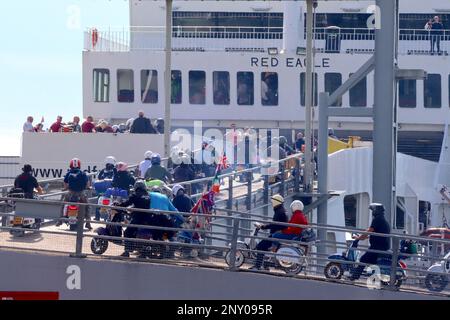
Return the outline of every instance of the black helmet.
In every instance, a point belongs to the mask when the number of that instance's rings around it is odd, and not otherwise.
[[[372,203],[369,205],[369,209],[371,210],[374,217],[379,215],[383,215],[385,212],[385,208],[383,204],[379,203]]]
[[[139,190],[143,191],[147,191],[147,187],[144,181],[143,180],[139,180],[135,182],[134,186],[134,190],[137,191]]]

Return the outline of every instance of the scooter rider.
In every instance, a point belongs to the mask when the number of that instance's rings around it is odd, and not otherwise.
[[[145,175],[147,171],[151,166],[151,160],[153,153],[152,151],[146,151],[144,155],[144,159],[139,165],[139,175],[141,179],[145,179]]]
[[[270,238],[286,239],[291,240],[301,234],[303,228],[291,227],[292,226],[287,227],[278,225],[268,225],[273,228],[271,228],[271,233]],[[289,223],[307,225],[308,223],[306,216],[302,212],[304,207],[303,203],[298,200],[293,201],[290,207],[293,214],[289,221]],[[286,212],[283,206],[284,199],[279,195],[274,195],[272,198],[272,206],[276,205],[277,210],[275,211],[274,220],[280,222],[287,223],[288,219]],[[268,251],[272,246],[275,242],[271,240],[262,240],[258,245],[256,249],[262,251]],[[263,264],[264,254],[258,252],[255,266],[252,267],[251,270],[259,270]],[[281,205],[279,204],[282,199],[283,201]],[[275,220],[275,218],[279,219],[280,220]]]
[[[287,223],[289,220],[288,216],[284,207],[284,199],[280,194],[276,194],[271,197],[271,201],[274,212],[273,220],[274,222],[278,222]],[[284,230],[285,226],[274,224],[268,224],[261,226],[262,231],[263,230],[264,230],[270,229],[270,236],[279,231]]]
[[[33,170],[31,165],[27,164],[22,168],[23,173],[17,176],[14,182],[14,188],[20,189],[23,191],[25,199],[34,199],[34,195],[35,189],[38,194],[43,194],[43,189],[39,184],[37,180],[32,174]],[[35,223],[39,225],[43,219],[35,218]]]
[[[85,172],[81,171],[81,161],[77,158],[75,158],[70,161],[70,169],[66,175],[64,179],[64,190],[70,191],[64,196],[64,201],[67,202],[74,198],[78,198],[80,203],[88,203],[87,198],[84,192],[89,186],[89,180]],[[80,206],[79,212],[85,217],[86,221],[86,229],[92,230],[90,222],[90,218],[89,209],[85,206]],[[60,220],[55,226],[59,226],[63,223]]]
[[[377,203],[371,203],[369,206],[370,211],[372,211],[373,220],[370,227],[366,231],[368,232],[384,234],[390,234],[391,228],[389,224],[384,215],[385,211],[384,205]],[[386,251],[390,250],[390,239],[386,237],[371,235],[361,235],[355,238],[355,240],[364,240],[369,238],[369,250]],[[378,258],[380,254],[373,252],[367,252],[361,257],[360,261],[361,263],[370,264],[376,264]],[[359,279],[362,273],[366,266],[360,264],[353,272],[350,279],[355,280]]]
[[[117,170],[117,174],[115,174],[112,182],[112,186],[120,189],[125,190],[129,193],[131,186],[133,186],[136,182],[134,178],[128,171],[128,166],[127,164],[123,162],[119,162],[116,166]]]
[[[172,202],[179,212],[184,213],[190,213],[195,204],[193,200],[187,195],[186,194],[185,188],[181,185],[177,184],[172,189],[172,193],[174,197]]]
[[[164,167],[161,164],[161,156],[158,154],[153,154],[151,160],[151,167],[146,171],[145,175],[145,179],[149,180],[156,179],[164,181],[166,183],[170,183],[172,180],[172,176],[168,170]]]
[[[138,180],[134,185],[134,191],[126,202],[120,203],[115,205],[122,207],[127,207],[132,206],[138,209],[150,209],[151,204],[151,200],[150,196],[147,191],[147,188],[143,180]],[[131,218],[130,225],[151,225],[153,218],[153,214],[144,212],[132,211]],[[124,238],[136,238],[138,228],[134,227],[128,227],[124,233]],[[133,243],[130,241],[125,241],[125,251],[120,255],[123,257],[129,257],[129,253],[133,250]]]
[[[24,193],[24,197],[27,199],[33,199],[34,194],[34,190],[36,190],[39,194],[43,194],[43,190],[38,183],[37,179],[32,175],[33,170],[31,165],[27,164],[22,168],[23,173],[17,176],[14,182],[14,187],[17,188],[22,189]]]
[[[113,179],[116,173],[117,173],[117,169],[115,168],[116,164],[116,160],[115,157],[111,156],[108,156],[105,160],[105,168],[101,170],[98,176],[98,179],[101,180],[109,179]]]

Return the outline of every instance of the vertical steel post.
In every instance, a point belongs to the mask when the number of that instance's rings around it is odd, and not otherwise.
[[[313,77],[312,73],[313,67],[313,41],[312,37],[313,31],[313,0],[306,0],[307,5],[306,32],[306,66],[305,89],[305,162],[304,177],[303,181],[304,185],[303,191],[307,192],[311,191],[312,185],[312,131],[311,126],[312,116],[313,94],[312,90],[313,84]]]
[[[396,150],[394,150],[396,135],[394,119],[394,115],[395,103],[394,99],[395,85],[395,59],[397,19],[396,1],[390,0],[376,0],[378,13],[376,18],[381,20],[379,24],[380,28],[375,31],[375,90],[374,113],[374,123],[373,138],[374,142],[373,153],[373,201],[382,203],[386,209],[386,218],[392,226],[395,207],[395,174]]]
[[[236,216],[233,220],[233,229],[231,242],[230,255],[230,270],[234,271],[237,269],[235,265],[236,265],[236,259],[237,245],[238,237],[239,225],[240,221]]]
[[[282,162],[284,163],[280,163],[281,171],[281,175],[280,180],[281,178],[280,185],[280,189],[279,193],[283,196],[285,196],[285,173],[286,169],[285,166],[286,162]]]
[[[232,175],[228,177],[228,182],[229,180],[228,187],[228,194],[227,205],[227,209],[232,210],[233,200],[233,180],[234,180]]]
[[[390,290],[396,290],[395,283],[396,283],[397,265],[398,258],[399,254],[399,247],[400,249],[399,242],[400,242],[399,238],[395,237],[392,240],[392,251],[393,251],[391,264],[390,281],[389,286]]]
[[[170,145],[171,123],[171,68],[172,46],[172,14],[173,0],[166,0],[166,34],[165,57],[165,102],[164,109],[165,107],[164,128],[164,146],[165,150],[164,152],[165,158],[170,158]]]
[[[269,212],[268,208],[269,200],[269,178],[268,174],[265,174],[263,178],[264,179],[263,190],[263,202],[264,206],[263,213],[265,216],[268,216],[268,212]]]
[[[87,256],[82,254],[83,242],[84,221],[84,217],[85,218],[83,214],[81,214],[81,209],[84,209],[83,212],[87,212],[86,210],[90,209],[89,208],[87,204],[80,204],[80,210],[78,214],[77,221],[77,227],[76,244],[75,253],[70,255],[71,257],[78,258],[83,258]]]
[[[320,194],[328,194],[328,119],[329,93],[321,93],[319,97],[319,126],[318,161],[318,190]],[[317,215],[317,223],[320,225],[327,225],[327,201],[325,201],[318,206]],[[327,233],[325,229],[318,229],[318,238],[322,241],[326,241]],[[326,253],[326,245],[318,245],[318,253]]]
[[[300,191],[300,177],[301,163],[300,158],[295,158],[295,169],[296,173],[294,181],[294,193],[299,193]]]

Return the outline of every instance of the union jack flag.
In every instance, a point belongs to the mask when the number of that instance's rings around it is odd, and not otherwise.
[[[229,166],[226,155],[225,153],[221,158],[217,166],[217,171],[219,171],[229,168]]]

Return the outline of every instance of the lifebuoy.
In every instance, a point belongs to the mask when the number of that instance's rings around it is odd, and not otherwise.
[[[98,30],[94,28],[91,33],[92,35],[92,45],[94,49],[95,47],[98,42]]]

